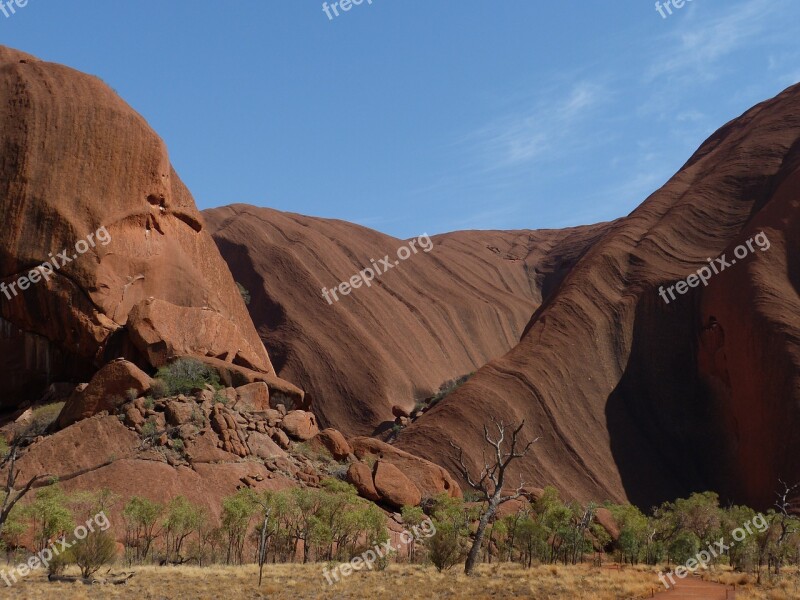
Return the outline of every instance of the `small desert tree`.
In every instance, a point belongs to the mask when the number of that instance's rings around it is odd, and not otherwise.
[[[477,492],[479,500],[484,503],[473,542],[465,564],[465,574],[472,575],[479,558],[487,526],[495,517],[498,507],[503,503],[520,498],[525,484],[522,479],[514,491],[504,496],[504,491],[509,468],[513,461],[524,457],[538,438],[526,444],[522,443],[519,435],[525,425],[524,420],[517,426],[507,425],[502,421],[497,421],[492,417],[492,422],[497,430],[496,436],[491,433],[488,426],[484,424],[484,440],[491,450],[490,458],[483,453],[483,467],[478,476],[474,477],[465,462],[463,450],[451,441],[451,445],[459,452],[457,458],[461,473],[471,488]],[[505,438],[510,431],[510,440]]]
[[[153,542],[160,533],[157,529],[160,517],[164,509],[164,505],[134,495],[125,506],[123,510],[123,516],[126,527],[126,547],[135,549],[135,558],[139,561],[146,560]]]
[[[27,518],[32,526],[34,546],[37,552],[43,550],[54,540],[60,538],[75,527],[73,516],[68,506],[69,499],[66,493],[57,485],[52,485],[36,491],[33,501],[22,509],[22,515]]]
[[[165,534],[166,560],[180,563],[184,562],[181,553],[185,540],[194,533],[199,531],[203,525],[206,518],[206,514],[202,507],[189,502],[184,496],[178,496],[170,501],[166,509],[166,516],[163,523],[163,529]]]
[[[413,506],[404,506],[401,513],[403,522],[407,528],[419,527],[427,518],[422,508]],[[413,564],[416,560],[416,536],[412,536],[408,546],[409,554],[409,561]]]
[[[221,527],[227,543],[226,556],[226,564],[232,564],[232,561],[242,565],[244,558],[244,547],[252,519],[258,508],[254,501],[255,493],[247,488],[242,488],[234,494],[223,499]]]
[[[68,561],[77,565],[80,569],[82,578],[89,578],[103,566],[112,563],[116,557],[116,543],[113,537],[105,531],[98,530],[89,533],[85,538],[76,542],[68,551]]]

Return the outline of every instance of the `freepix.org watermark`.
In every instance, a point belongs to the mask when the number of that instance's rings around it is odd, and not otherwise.
[[[323,575],[329,586],[354,573],[363,569],[372,570],[373,566],[376,561],[398,550],[390,540],[382,544],[377,544],[360,555],[353,558],[348,562],[339,565],[332,569],[323,568]],[[436,534],[436,528],[431,519],[428,518],[417,526],[412,526],[411,531],[405,530],[400,534],[400,545],[407,545],[414,541],[431,537]]]
[[[0,290],[9,301],[21,291],[25,291],[42,280],[49,281],[56,271],[65,265],[77,259],[91,248],[95,248],[98,241],[102,246],[106,246],[113,240],[105,225],[93,233],[88,234],[85,240],[81,239],[76,243],[74,248],[75,252],[70,256],[68,250],[64,250],[55,256],[49,252],[49,260],[43,263],[26,274],[8,284],[0,281]]]
[[[9,571],[4,569],[0,573],[0,577],[9,588],[20,579],[25,577],[38,568],[47,568],[52,560],[60,554],[87,537],[90,532],[95,532],[96,525],[101,532],[109,529],[110,523],[104,512],[102,511],[89,519],[82,525],[77,526],[73,532],[73,542],[68,542],[66,537],[61,538],[36,554],[29,557],[27,561],[16,566]]]
[[[378,261],[370,259],[371,265],[351,277],[348,281],[342,282],[332,289],[322,288],[322,295],[330,306],[335,301],[339,301],[337,291],[344,296],[349,295],[353,289],[360,288],[363,284],[370,288],[375,277],[383,274],[394,267],[399,266],[401,261],[406,260],[414,254],[418,253],[417,243],[426,254],[433,249],[433,243],[428,234],[425,233],[415,239],[410,240],[407,246],[400,247],[397,251],[397,259],[393,263],[388,255]]]
[[[735,259],[727,260],[725,254],[715,259],[707,258],[709,266],[704,266],[697,270],[696,274],[689,275],[686,279],[666,288],[659,286],[659,294],[666,304],[670,304],[667,293],[672,300],[676,300],[675,291],[679,294],[683,295],[691,288],[697,287],[701,282],[706,287],[710,279],[715,275],[736,264],[738,260],[745,259],[750,253],[755,253],[754,242],[761,251],[768,251],[771,245],[765,233],[761,232],[735,248],[734,253]]]
[[[327,15],[329,22],[340,15],[339,10],[346,12],[350,11],[354,6],[358,6],[365,2],[371,6],[374,0],[338,0],[329,5],[328,2],[323,2],[322,7],[323,12]]]
[[[670,572],[666,573],[660,572],[658,576],[664,586],[668,589],[676,584],[675,575],[680,579],[686,578],[690,573],[694,573],[698,568],[705,567],[715,558],[719,557],[726,552],[738,542],[742,542],[748,535],[752,535],[754,532],[763,533],[769,528],[769,524],[763,514],[760,513],[730,533],[733,540],[726,544],[724,537],[715,542],[709,544],[706,549],[699,551],[694,557],[687,560],[685,565],[676,567],[674,574]]]
[[[17,8],[23,8],[27,6],[29,0],[0,0],[0,12],[5,15],[6,18],[9,18],[15,14]]]
[[[660,1],[656,1],[655,4],[656,11],[665,19],[673,14],[672,8],[679,9],[683,8],[687,2],[691,2],[693,0],[666,0],[663,5]]]

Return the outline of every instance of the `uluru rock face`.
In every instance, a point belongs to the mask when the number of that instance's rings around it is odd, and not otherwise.
[[[707,140],[680,172],[585,253],[559,287],[534,314],[518,346],[483,368],[465,385],[401,433],[398,446],[452,468],[452,438],[479,468],[482,427],[490,413],[507,421],[527,421],[527,438],[542,436],[531,454],[519,464],[526,480],[534,484],[553,484],[580,500],[629,499],[644,507],[697,490],[715,489],[732,499],[762,508],[772,505],[779,478],[792,483],[800,480],[800,384],[800,326],[798,297],[800,242],[800,86],[793,87],[728,124]],[[734,248],[763,231],[772,245],[764,252],[758,246],[743,259],[668,304],[659,296],[659,286],[670,287],[723,253],[733,260]]]
[[[253,326],[230,273],[207,230],[191,196],[171,166],[165,145],[148,124],[99,79],[7,48],[0,48],[0,128],[3,146],[0,155],[0,279],[7,287],[0,294],[0,374],[5,386],[0,401],[5,407],[36,399],[52,381],[86,382],[106,362],[122,356],[144,368],[158,366],[167,354],[190,354],[222,360],[228,364],[274,375],[268,355]],[[20,290],[19,279],[52,258],[65,263],[47,278]],[[63,250],[67,260],[56,258]]]
[[[552,292],[575,261],[610,225],[606,224],[562,230],[501,232],[497,231],[459,232],[432,237],[432,250],[418,252],[364,286],[330,303],[322,296],[322,288],[333,288],[388,255],[391,262],[408,242],[342,221],[309,217],[241,204],[204,211],[205,220],[235,278],[251,293],[250,313],[280,376],[304,388],[323,427],[331,426],[350,434],[372,434],[377,428],[391,426],[393,405],[411,411],[416,401],[431,396],[444,382],[472,371],[514,346],[542,297]]]

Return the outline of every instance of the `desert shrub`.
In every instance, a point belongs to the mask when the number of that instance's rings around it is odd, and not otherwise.
[[[270,403],[272,406],[276,406],[280,404],[283,404],[287,411],[294,410],[294,400],[289,396],[278,391],[272,392],[271,390],[270,397]]]
[[[431,562],[436,568],[440,572],[447,570],[463,561],[466,555],[466,549],[457,525],[450,523],[437,525],[437,532],[427,540],[425,545],[428,551],[428,556]]]
[[[251,303],[251,296],[248,290],[240,283],[236,282],[237,287],[242,298],[246,306]]]
[[[166,397],[169,393],[168,387],[165,381],[158,379],[153,379],[151,386],[151,393],[154,398],[159,399]],[[152,400],[152,398],[149,399]]]
[[[141,434],[143,438],[153,438],[158,432],[158,430],[156,422],[152,420],[149,420],[143,424]]]
[[[33,437],[42,435],[48,431],[51,425],[55,422],[62,410],[65,404],[64,402],[60,402],[39,407],[33,410],[31,421],[24,430],[23,435]]]
[[[134,389],[132,388],[127,390],[125,395],[126,399],[128,402],[132,402],[136,400],[139,396],[138,392]]]
[[[327,472],[331,477],[342,481],[346,481],[349,468],[348,464],[335,463],[328,467]]]
[[[63,575],[66,568],[72,561],[68,551],[64,551],[53,557],[47,566],[49,576],[50,575]]]
[[[203,389],[207,384],[219,389],[220,383],[219,375],[215,370],[196,359],[187,357],[178,359],[169,365],[161,368],[156,375],[156,379],[161,381],[165,384],[167,395],[189,394],[198,389]]]
[[[432,407],[454,392],[470,379],[475,373],[469,373],[452,380],[447,381],[441,385],[436,394],[432,397],[428,403],[428,406]]]
[[[21,544],[22,537],[28,529],[22,505],[17,504],[12,510],[0,530],[0,548],[7,552],[17,549]],[[0,491],[0,500],[5,494]]]
[[[302,456],[309,459],[309,460],[326,463],[335,462],[332,455],[328,449],[323,446],[313,446],[308,442],[301,442],[295,444],[293,448],[293,454]]]
[[[105,531],[97,530],[90,533],[83,539],[76,542],[67,552],[67,561],[75,564],[80,568],[82,578],[88,578],[98,571],[102,566],[113,563],[116,556],[116,543],[113,537]]]
[[[462,499],[451,498],[446,494],[441,494],[434,499],[431,515],[436,532],[431,536],[423,541],[428,553],[428,558],[440,573],[451,568],[465,559],[467,553],[470,530],[469,525],[472,517]]]

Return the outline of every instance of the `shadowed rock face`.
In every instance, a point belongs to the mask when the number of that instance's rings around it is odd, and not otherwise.
[[[250,312],[280,375],[304,388],[323,427],[331,426],[350,434],[370,434],[393,423],[392,405],[411,411],[416,401],[432,395],[444,382],[470,372],[513,347],[543,296],[552,292],[575,261],[610,225],[601,225],[554,231],[472,231],[433,236],[431,251],[421,250],[371,282],[330,304],[322,297],[322,287],[330,289],[388,255],[392,263],[407,242],[347,222],[296,215],[242,204],[204,211],[205,220],[235,277],[251,294]]]
[[[555,293],[534,314],[519,344],[505,356],[486,365],[464,386],[402,433],[398,445],[443,465],[453,466],[449,438],[464,448],[475,465],[480,461],[480,430],[488,412],[507,420],[526,420],[528,437],[542,436],[533,453],[518,465],[532,484],[552,484],[580,499],[629,499],[644,507],[697,490],[717,489],[727,497],[762,508],[772,504],[779,477],[791,483],[800,480],[799,404],[800,396],[800,304],[798,300],[800,225],[800,86],[795,86],[723,127],[704,144],[678,174],[626,218],[621,220],[579,260]],[[732,259],[734,248],[763,230],[771,243],[769,251],[757,251],[667,305],[658,294],[659,286],[673,285],[724,252]]]
[[[48,278],[15,295],[0,294],[0,375],[5,383],[1,401],[7,407],[38,396],[51,381],[84,381],[108,360],[123,356],[144,367],[170,349],[208,356],[214,347],[222,350],[212,357],[266,373],[274,373],[267,354],[254,329],[230,273],[206,229],[191,196],[170,165],[166,147],[145,121],[98,78],[0,47],[0,278],[7,286],[65,249],[70,261]],[[180,315],[181,339],[154,339],[152,319],[140,318],[137,325],[127,323],[132,310],[152,297],[172,315]],[[93,234],[95,239],[77,259],[76,244]],[[172,335],[170,327],[162,326],[157,333]],[[110,239],[94,234],[103,227]],[[211,339],[224,330],[227,339]]]

